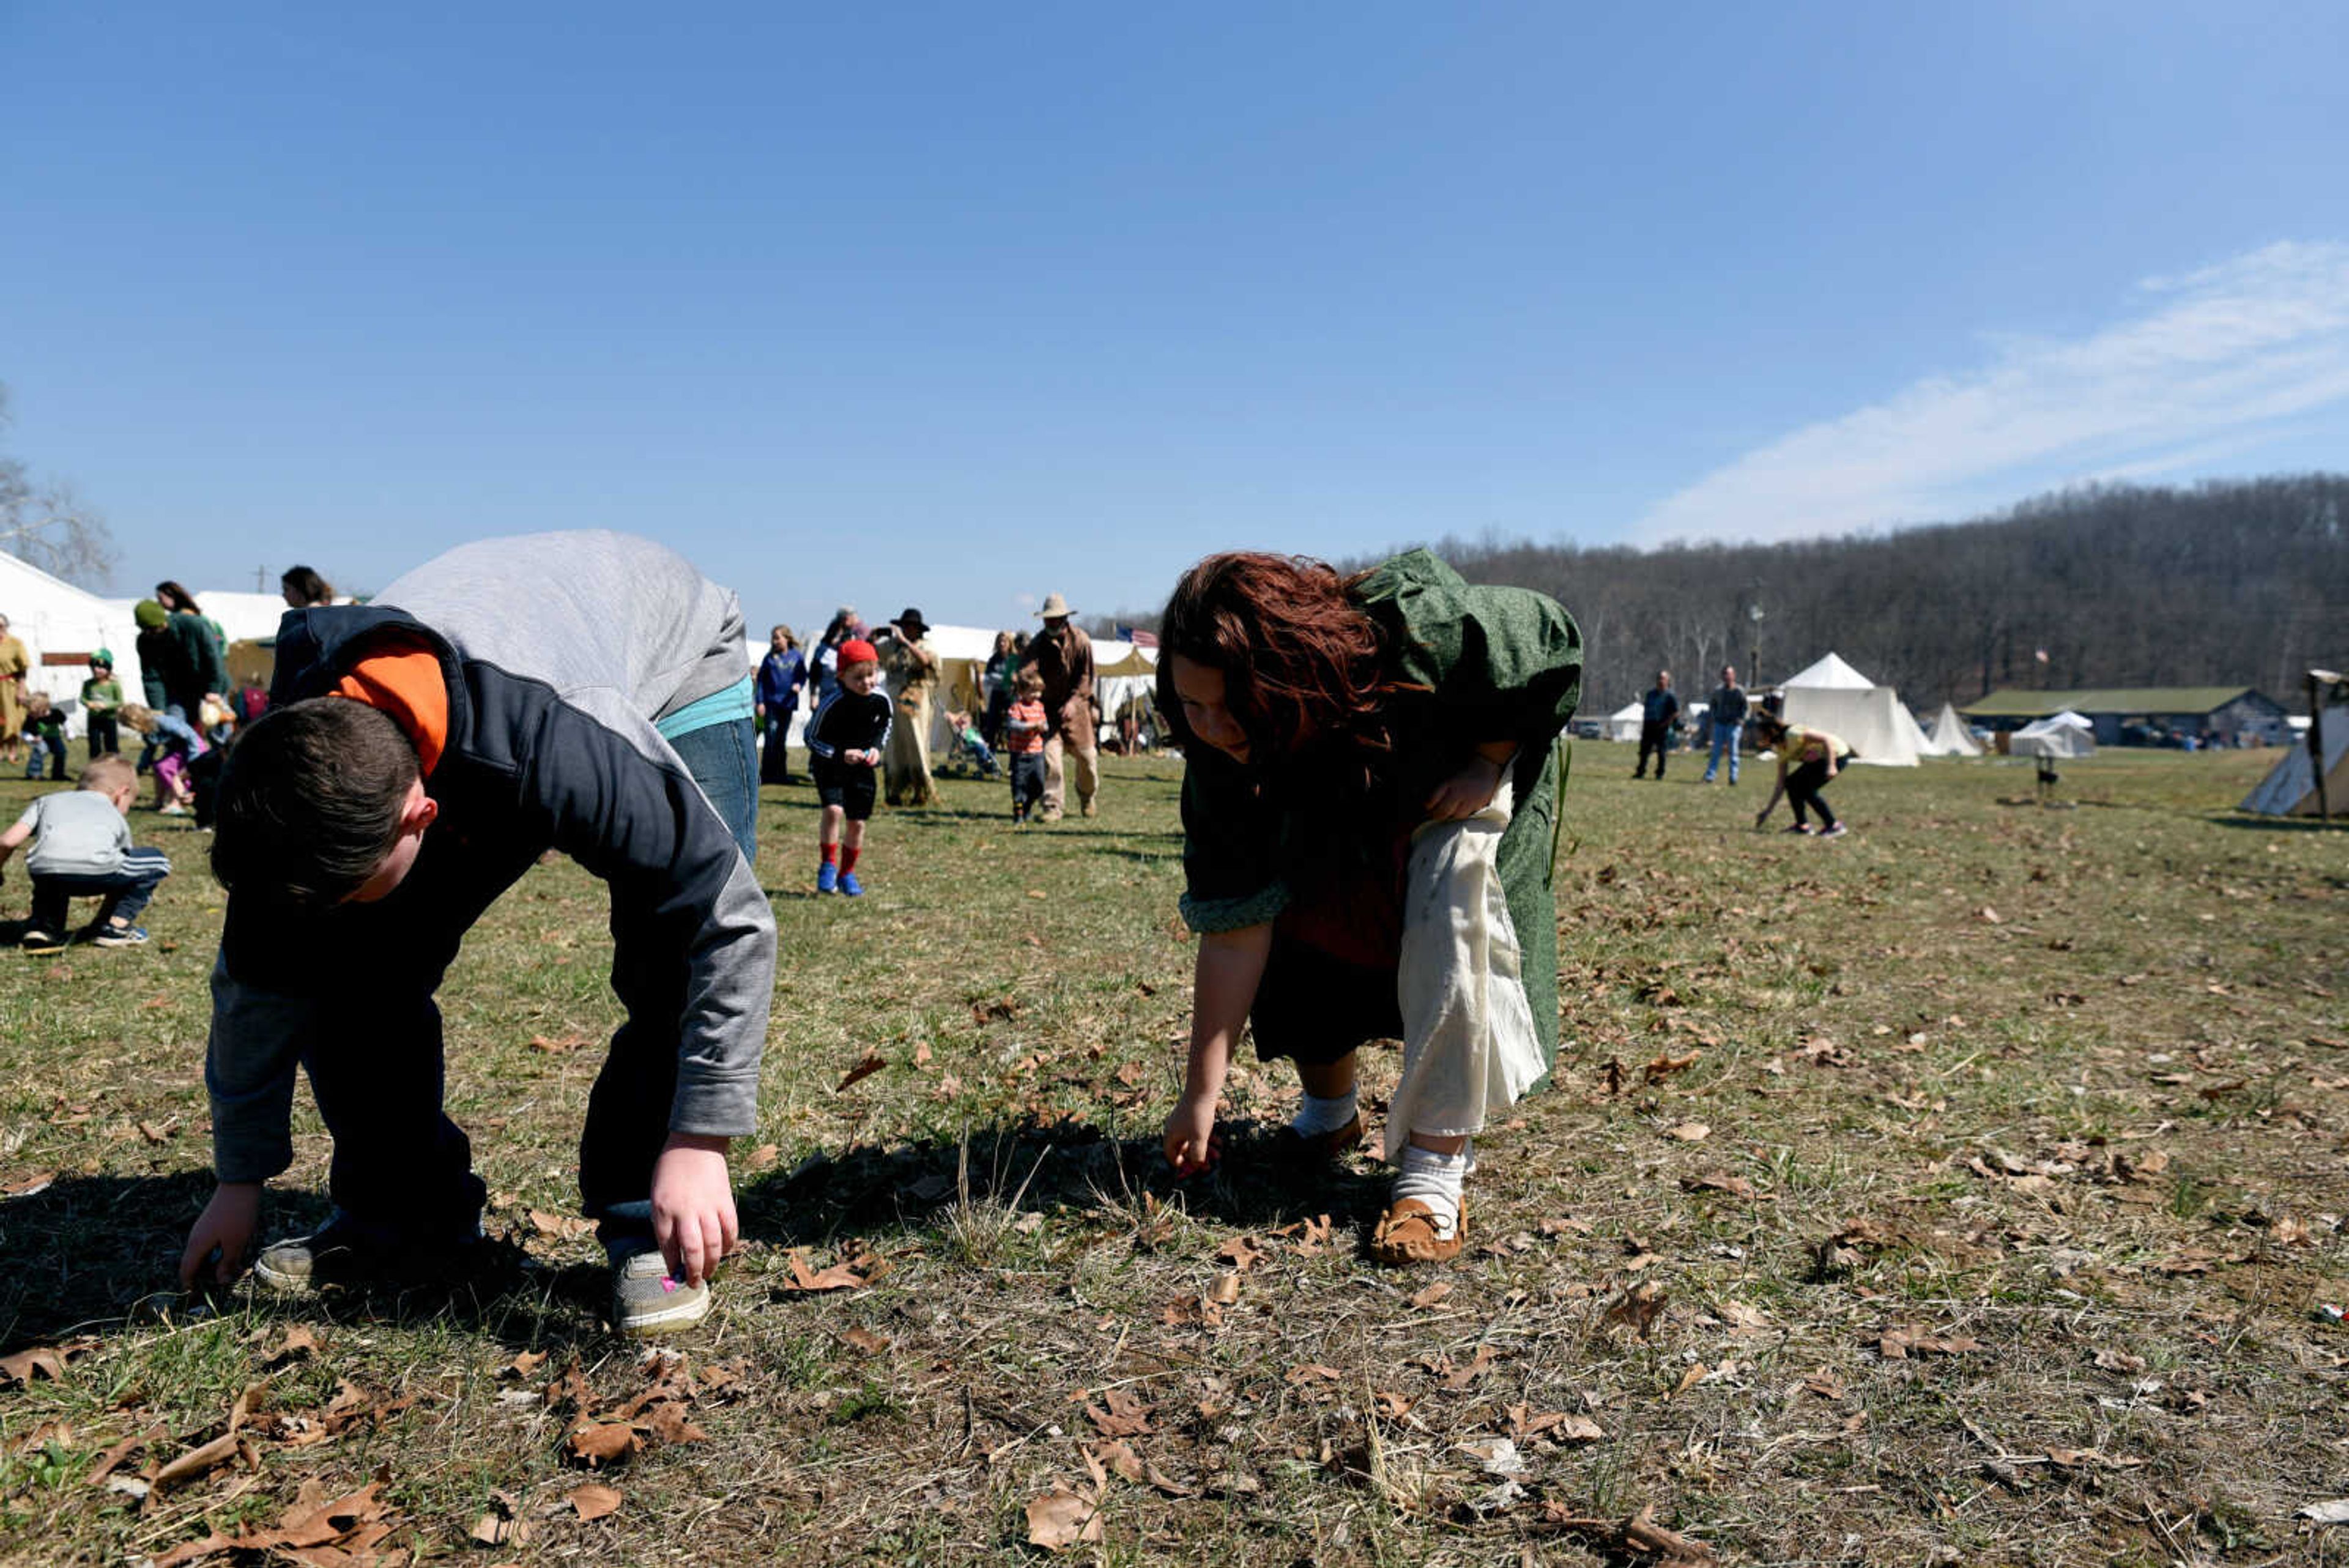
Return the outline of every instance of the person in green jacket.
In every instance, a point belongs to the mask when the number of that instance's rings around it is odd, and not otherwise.
[[[1186,1086],[1166,1124],[1163,1149],[1178,1174],[1201,1172],[1221,1156],[1216,1106],[1242,1026],[1251,1025],[1259,1059],[1293,1058],[1304,1090],[1300,1113],[1276,1138],[1285,1162],[1325,1164],[1361,1139],[1355,1052],[1371,1039],[1402,1038],[1406,1069],[1386,1131],[1387,1158],[1402,1168],[1371,1250],[1383,1262],[1438,1262],[1457,1254],[1466,1230],[1462,1184],[1488,1097],[1404,1093],[1424,1079],[1454,1084],[1470,1075],[1428,1053],[1482,1050],[1458,1032],[1415,1042],[1405,1021],[1427,1016],[1410,993],[1427,994],[1424,931],[1460,925],[1457,887],[1412,884],[1438,876],[1421,850],[1452,824],[1498,831],[1479,874],[1500,883],[1487,945],[1451,947],[1433,989],[1477,998],[1475,1021],[1507,1017],[1537,1060],[1495,1097],[1506,1102],[1555,1059],[1557,1014],[1556,918],[1550,883],[1557,778],[1554,742],[1578,704],[1583,650],[1578,628],[1557,602],[1529,590],[1471,586],[1430,553],[1415,550],[1350,578],[1317,561],[1250,552],[1209,556],[1181,579],[1162,620],[1157,705],[1185,759],[1184,920],[1199,937]]]
[[[92,759],[119,751],[119,716],[124,701],[121,685],[114,673],[114,659],[109,649],[98,649],[90,658],[90,676],[81,685],[81,701],[87,716],[87,734],[89,755]]]

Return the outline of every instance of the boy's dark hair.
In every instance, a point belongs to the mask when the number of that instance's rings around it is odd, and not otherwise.
[[[336,904],[374,875],[398,839],[403,805],[420,768],[415,745],[393,718],[357,701],[330,697],[303,701],[274,710],[248,726],[229,749],[222,774],[211,863],[215,878],[232,890],[245,888],[272,900],[316,907]]]

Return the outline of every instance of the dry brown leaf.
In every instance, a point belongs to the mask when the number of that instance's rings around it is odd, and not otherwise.
[[[1217,1274],[1206,1299],[1210,1302],[1221,1305],[1236,1304],[1239,1299],[1242,1288],[1241,1275],[1235,1272],[1226,1272]]]
[[[1647,1085],[1652,1085],[1693,1065],[1700,1058],[1702,1052],[1692,1051],[1684,1056],[1675,1057],[1662,1053],[1645,1065],[1644,1080]]]
[[[633,1426],[624,1422],[589,1421],[572,1430],[567,1442],[569,1453],[593,1466],[616,1463],[635,1453],[642,1445],[642,1439]]]
[[[497,1375],[500,1379],[520,1379],[529,1377],[547,1358],[546,1353],[525,1351],[518,1354]]]
[[[877,1052],[868,1050],[859,1061],[850,1068],[835,1088],[835,1093],[843,1092],[854,1085],[885,1067],[888,1064]]]
[[[1257,1264],[1266,1254],[1265,1251],[1253,1236],[1244,1236],[1231,1240],[1219,1248],[1215,1255],[1218,1261],[1229,1263],[1235,1272],[1244,1273]]]
[[[496,1512],[483,1514],[472,1528],[471,1539],[480,1544],[492,1547],[523,1545],[530,1539],[531,1531],[526,1521],[510,1518]]]
[[[582,1216],[558,1214],[541,1210],[528,1210],[528,1218],[533,1229],[543,1235],[559,1239],[573,1239],[585,1234],[595,1230],[595,1222]]]
[[[785,1292],[812,1293],[865,1287],[887,1270],[885,1261],[873,1254],[863,1254],[819,1271],[811,1270],[801,1253],[795,1251],[790,1256],[790,1277],[781,1287]]]
[[[1651,1337],[1654,1322],[1666,1304],[1666,1294],[1656,1282],[1644,1282],[1612,1303],[1604,1313],[1601,1323],[1632,1327],[1643,1339]]]
[[[1121,1439],[1109,1439],[1089,1451],[1088,1458],[1101,1464],[1130,1482],[1140,1484],[1144,1481],[1144,1469],[1142,1459],[1127,1443]]]
[[[237,1433],[231,1431],[180,1456],[163,1466],[150,1480],[156,1489],[167,1489],[199,1478],[238,1457],[240,1438]]]
[[[1479,1345],[1470,1363],[1453,1371],[1445,1378],[1445,1386],[1454,1390],[1464,1389],[1492,1366],[1498,1357],[1498,1352],[1492,1345]]]
[[[533,1035],[528,1044],[531,1050],[548,1054],[565,1053],[578,1048],[585,1044],[584,1036],[574,1033],[559,1036]]]
[[[1380,1415],[1391,1420],[1399,1420],[1406,1415],[1416,1402],[1398,1393],[1387,1391],[1376,1391],[1373,1396],[1374,1406]]]
[[[891,1340],[864,1327],[857,1326],[845,1330],[842,1335],[843,1340],[853,1348],[867,1355],[876,1355],[890,1349]]]
[[[59,1173],[53,1169],[37,1171],[0,1185],[0,1196],[13,1199],[34,1196],[52,1186]]]
[[[2132,1375],[2141,1374],[2147,1368],[2147,1362],[2143,1358],[2111,1348],[2099,1348],[2095,1352],[2093,1362],[2097,1368]]]
[[[640,1425],[642,1430],[667,1442],[682,1444],[707,1440],[707,1433],[689,1420],[684,1406],[674,1402],[664,1402],[653,1406],[649,1414]]]
[[[1756,1190],[1750,1181],[1741,1176],[1714,1173],[1681,1179],[1681,1187],[1689,1192],[1717,1191],[1743,1199],[1751,1199],[1756,1196]]]
[[[605,1517],[618,1511],[623,1501],[623,1495],[618,1490],[597,1483],[585,1483],[570,1492],[567,1499],[581,1521],[589,1521]]]
[[[1142,1400],[1128,1388],[1113,1387],[1106,1391],[1100,1405],[1086,1404],[1085,1413],[1104,1438],[1116,1438],[1143,1435],[1151,1432],[1151,1416],[1155,1407]]]
[[[1434,1307],[1449,1296],[1454,1288],[1450,1282],[1440,1281],[1427,1286],[1408,1298],[1408,1304],[1415,1308],[1423,1310]]]
[[[761,1171],[772,1168],[780,1160],[780,1147],[772,1143],[759,1145],[747,1158],[744,1164],[750,1171]]]
[[[1958,1355],[1982,1349],[1981,1342],[1966,1336],[1944,1337],[1930,1335],[1917,1328],[1903,1327],[1886,1330],[1879,1339],[1879,1352],[1886,1360],[1904,1359],[1912,1355]]]
[[[1077,1544],[1100,1542],[1103,1538],[1104,1529],[1099,1504],[1057,1487],[1028,1503],[1029,1543],[1057,1552]]]
[[[313,1332],[306,1324],[294,1324],[287,1328],[282,1340],[264,1359],[264,1367],[275,1367],[311,1356],[318,1352],[319,1346]]]
[[[1701,1141],[1710,1136],[1711,1127],[1702,1122],[1691,1121],[1678,1124],[1667,1129],[1666,1136],[1678,1140],[1687,1142]]]
[[[64,1377],[67,1362],[72,1353],[69,1348],[57,1346],[37,1346],[5,1357],[0,1357],[0,1383],[29,1384],[38,1378],[58,1381]]]
[[[1293,1386],[1301,1386],[1316,1381],[1338,1382],[1342,1380],[1342,1374],[1336,1368],[1321,1364],[1301,1364],[1288,1369],[1284,1380]]]
[[[1823,1369],[1806,1376],[1803,1386],[1808,1391],[1828,1400],[1839,1400],[1845,1397],[1847,1386],[1841,1376],[1832,1369]]]
[[[1711,1369],[1701,1361],[1687,1366],[1668,1398],[1673,1398],[1686,1393],[1702,1382]]]

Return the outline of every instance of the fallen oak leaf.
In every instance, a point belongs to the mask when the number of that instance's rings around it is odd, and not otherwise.
[[[1230,1264],[1236,1272],[1244,1273],[1256,1265],[1267,1253],[1252,1236],[1244,1235],[1231,1240],[1219,1248],[1215,1255],[1217,1260]]]
[[[1147,1434],[1152,1430],[1151,1418],[1156,1406],[1142,1400],[1126,1387],[1112,1387],[1106,1391],[1100,1405],[1085,1404],[1084,1413],[1104,1438],[1120,1438]]]
[[[886,1062],[877,1052],[869,1050],[846,1074],[836,1086],[834,1094],[840,1093],[886,1066]]]
[[[588,1421],[574,1428],[565,1442],[570,1454],[593,1467],[619,1462],[636,1452],[642,1445],[642,1438],[633,1425],[623,1422]]]
[[[1609,1305],[1602,1316],[1602,1324],[1617,1324],[1632,1327],[1644,1340],[1651,1336],[1653,1324],[1666,1304],[1666,1293],[1654,1281],[1644,1282]]]
[[[1026,1511],[1030,1526],[1029,1543],[1058,1552],[1076,1544],[1099,1542],[1103,1539],[1104,1528],[1098,1502],[1088,1501],[1057,1486],[1029,1502]]]
[[[1427,1286],[1408,1298],[1408,1304],[1414,1308],[1423,1310],[1433,1308],[1444,1301],[1452,1292],[1454,1287],[1450,1282],[1440,1281]]]
[[[566,1500],[583,1521],[590,1521],[605,1517],[618,1511],[623,1501],[623,1495],[618,1490],[597,1483],[585,1483],[570,1492]]]

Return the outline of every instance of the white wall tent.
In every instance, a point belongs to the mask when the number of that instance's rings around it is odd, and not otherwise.
[[[1927,734],[1926,755],[1976,757],[1982,755],[1982,749],[1951,703],[1946,701]]]
[[[1644,704],[1640,701],[1635,701],[1610,714],[1604,722],[1607,737],[1611,741],[1637,742],[1640,736],[1644,717]]]
[[[2303,731],[2257,787],[2242,802],[2240,809],[2271,815],[2317,815],[2319,805],[2315,786],[2314,760]],[[2326,707],[2323,723],[2325,750],[2326,804],[2335,815],[2349,815],[2349,705]]]
[[[1878,765],[1917,766],[1921,735],[1891,687],[1877,685],[1832,652],[1782,684],[1785,719],[1790,723],[1823,729],[1841,738],[1853,748],[1857,762]]]
[[[12,634],[23,640],[34,666],[26,680],[29,689],[45,692],[68,715],[68,729],[80,732],[79,691],[89,671],[85,664],[44,665],[44,655],[88,654],[104,647],[116,656],[115,673],[129,701],[140,701],[141,679],[135,646],[136,628],[126,605],[118,610],[109,601],[49,575],[11,555],[0,554],[0,614],[9,618]]]
[[[2096,750],[2093,723],[2081,714],[2067,711],[2036,722],[2014,732],[2008,742],[2011,755],[2057,758],[2076,758],[2093,755]]]

